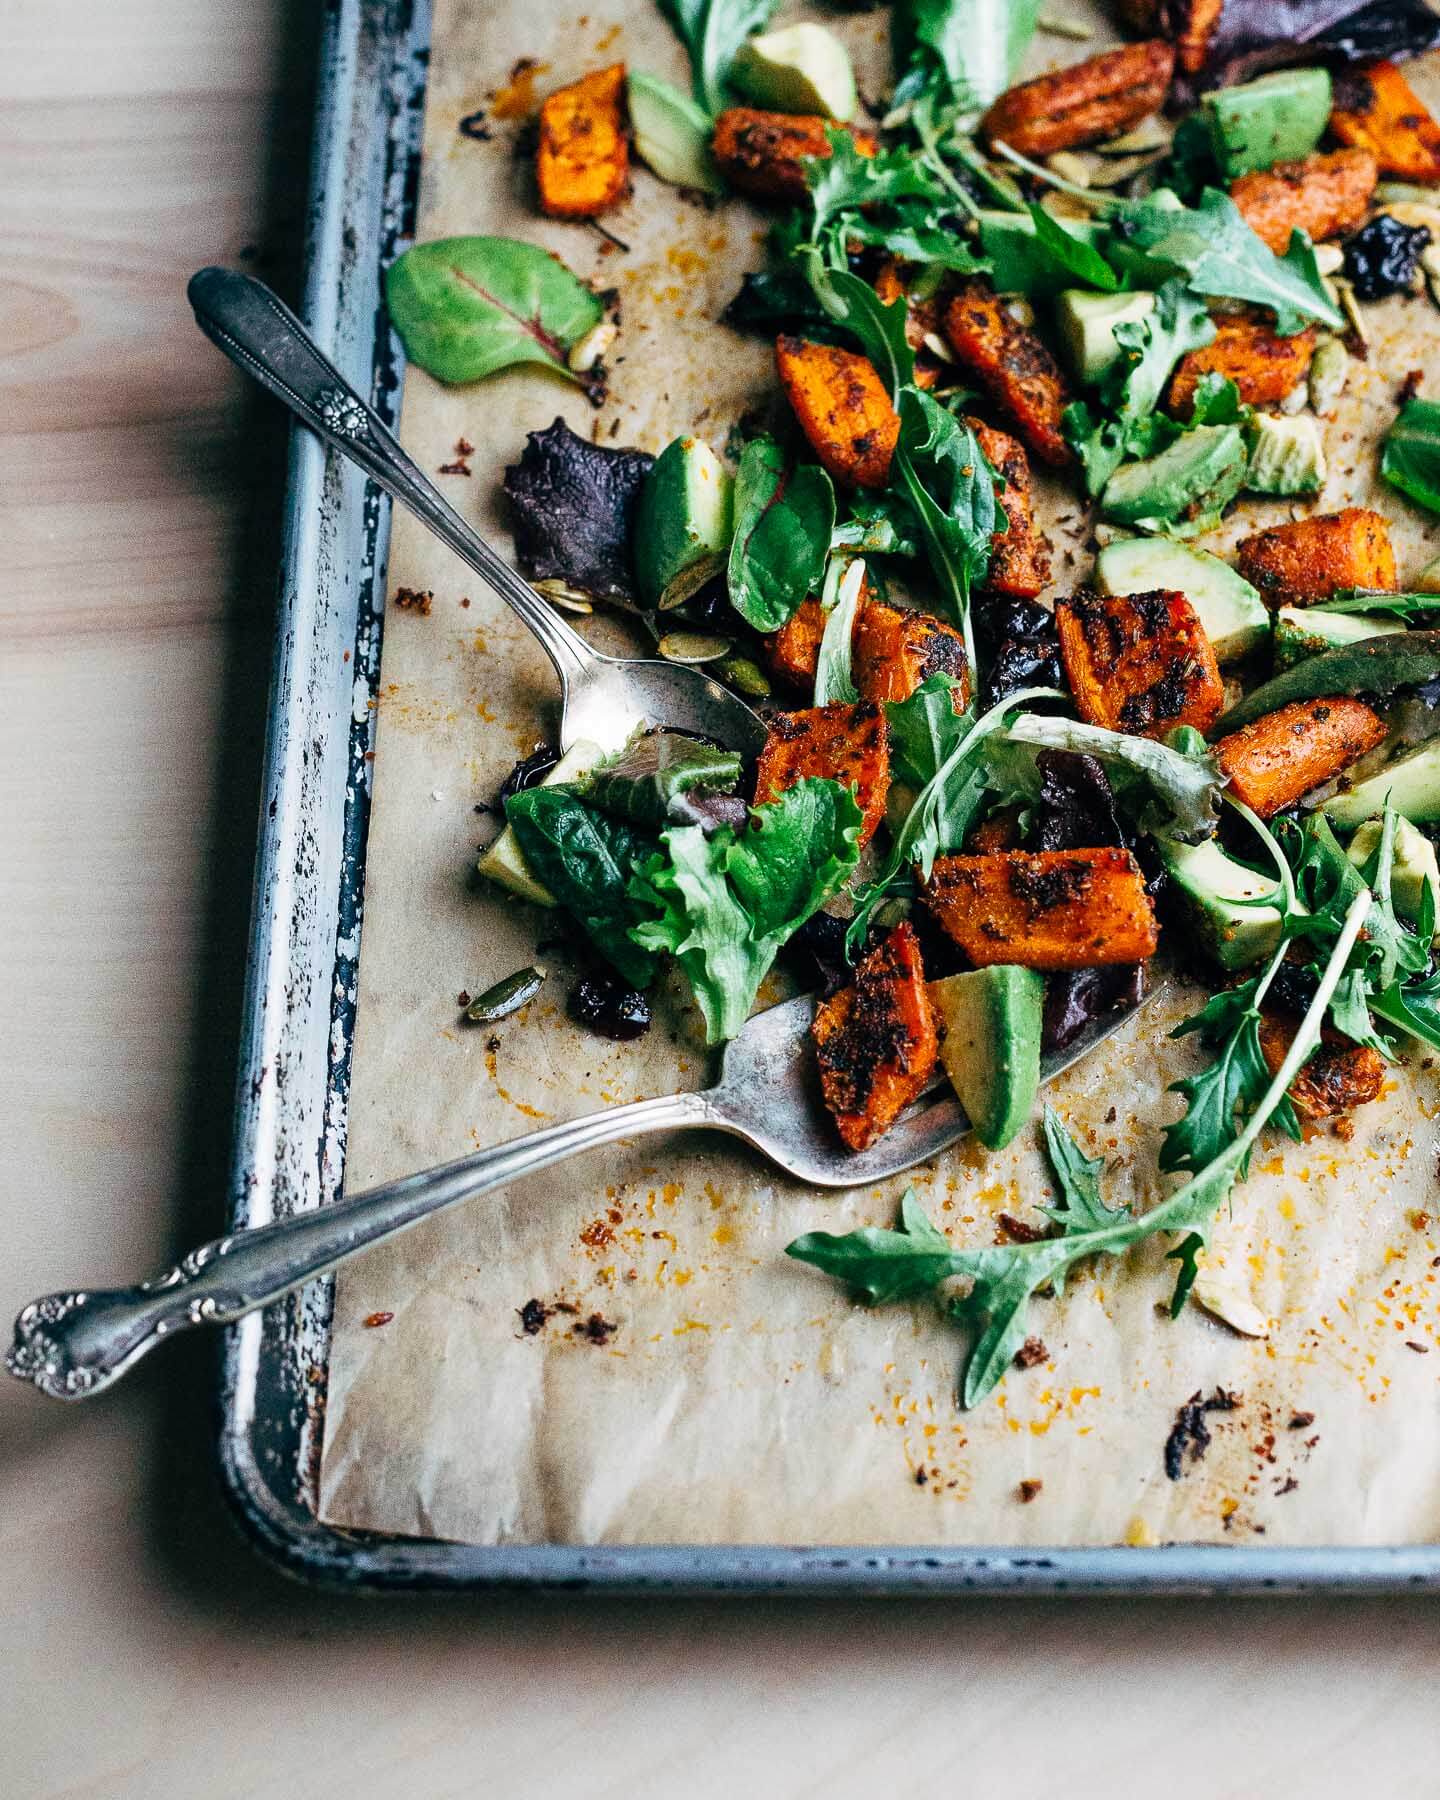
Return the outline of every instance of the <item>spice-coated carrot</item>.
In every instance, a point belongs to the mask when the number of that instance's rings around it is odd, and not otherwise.
[[[812,1028],[824,1100],[847,1147],[858,1152],[878,1140],[925,1087],[937,1061],[938,1037],[916,933],[903,921],[859,961],[853,983],[819,1005]]]
[[[1315,243],[1354,229],[1362,223],[1379,177],[1375,157],[1365,150],[1348,149],[1318,154],[1296,161],[1276,163],[1271,169],[1242,175],[1231,184],[1229,195],[1252,228],[1278,256],[1287,252],[1293,230],[1304,230]]]
[[[868,842],[884,814],[889,785],[889,746],[883,711],[879,705],[863,701],[854,705],[836,704],[775,715],[769,722],[769,735],[757,767],[756,804],[766,803],[805,778],[831,779],[853,789],[862,813],[861,843]]]
[[[625,64],[619,63],[589,74],[549,95],[541,106],[536,169],[540,203],[545,213],[562,218],[594,218],[622,198],[628,187],[628,148],[623,111]]]
[[[1000,96],[981,121],[981,133],[991,145],[1000,140],[1028,156],[1039,157],[1101,141],[1128,129],[1159,108],[1167,94],[1175,60],[1175,47],[1159,38],[1098,54],[1073,65],[1012,87]]]
[[[1170,383],[1166,407],[1177,417],[1188,420],[1193,410],[1196,390],[1203,376],[1213,371],[1235,383],[1243,403],[1262,407],[1279,405],[1306,376],[1316,348],[1316,331],[1311,327],[1284,338],[1267,322],[1258,316],[1239,315],[1218,320],[1215,337],[1210,344],[1187,353],[1181,360]]]
[[[1358,71],[1342,73],[1336,83],[1336,102],[1330,118],[1330,131],[1343,145],[1372,153],[1382,174],[1417,182],[1440,182],[1440,127],[1398,68],[1392,62],[1380,61]]]
[[[832,153],[828,132],[842,128],[817,115],[794,115],[741,107],[722,112],[716,122],[711,146],[714,159],[731,185],[754,198],[777,201],[801,201],[806,197],[805,162],[807,158],[828,158]],[[860,155],[873,158],[879,147],[877,137],[867,130],[846,127]]]
[[[1062,415],[1071,398],[1057,362],[1037,335],[1015,318],[1006,305],[987,284],[977,280],[965,283],[950,300],[945,311],[945,334],[963,368],[969,371],[1014,425],[1024,444],[1044,461],[1055,466],[1067,466],[1072,456],[1062,431]]]
[[[1335,777],[1386,738],[1384,719],[1363,702],[1347,696],[1327,696],[1286,705],[1218,741],[1214,747],[1223,773],[1228,777],[1230,793],[1266,819]]]
[[[940,924],[977,966],[1008,963],[1049,971],[1141,962],[1154,953],[1158,939],[1155,916],[1139,866],[1128,850],[1113,847],[1032,853],[1019,851],[938,859],[923,899]]]
[[[781,336],[776,342],[776,362],[780,380],[801,427],[822,465],[835,480],[847,486],[877,488],[885,485],[899,431],[899,419],[885,386],[867,358],[835,345],[815,343],[792,336]]]
[[[1081,718],[1112,730],[1158,738],[1182,723],[1205,732],[1223,710],[1224,690],[1213,648],[1190,601],[1179,591],[1157,591],[1130,596],[1077,595],[1056,604],[1055,615],[1066,674]]]
[[[1354,587],[1395,591],[1398,577],[1387,519],[1370,509],[1347,508],[1337,513],[1318,515],[1272,527],[1241,540],[1236,550],[1238,572],[1272,602],[1303,605],[1331,598],[1338,591]]]

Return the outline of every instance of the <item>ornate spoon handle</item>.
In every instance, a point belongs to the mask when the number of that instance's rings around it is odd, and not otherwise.
[[[360,1251],[396,1235],[437,1212],[604,1143],[644,1133],[716,1123],[705,1093],[687,1093],[645,1100],[554,1126],[428,1171],[406,1177],[323,1208],[205,1244],[187,1255],[172,1271],[136,1287],[98,1292],[74,1291],[47,1295],[27,1305],[17,1317],[14,1343],[5,1360],[9,1372],[56,1398],[75,1401],[103,1390],[166,1336],[196,1325],[228,1323],[267,1304]]]
[[[309,427],[366,471],[378,484],[418,516],[514,610],[546,650],[563,684],[586,674],[601,660],[448,504],[369,406],[325,357],[296,316],[262,283],[242,273],[212,267],[200,270],[189,282],[188,295],[201,330],[245,372],[288,406]]]

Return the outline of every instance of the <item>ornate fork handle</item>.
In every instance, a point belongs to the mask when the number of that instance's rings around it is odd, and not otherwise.
[[[655,1131],[720,1124],[705,1093],[688,1093],[646,1100],[554,1126],[434,1169],[398,1180],[320,1209],[207,1243],[191,1252],[170,1272],[133,1288],[93,1292],[77,1290],[47,1295],[27,1305],[17,1317],[14,1343],[5,1360],[9,1372],[59,1399],[80,1400],[108,1386],[166,1336],[197,1325],[227,1323],[264,1306],[362,1250],[394,1236],[435,1213],[603,1143]]]

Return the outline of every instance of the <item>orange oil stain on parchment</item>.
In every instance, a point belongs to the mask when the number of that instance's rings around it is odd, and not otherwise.
[[[491,96],[490,114],[494,119],[507,120],[526,117],[536,109],[536,83],[539,76],[548,70],[549,64],[529,58],[522,58],[513,65],[508,82]]]

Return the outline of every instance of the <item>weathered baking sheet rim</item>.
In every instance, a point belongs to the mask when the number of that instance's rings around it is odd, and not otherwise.
[[[389,503],[298,428],[291,443],[275,653],[239,1081],[230,1228],[245,1229],[334,1198],[343,1166],[351,1037],[363,891],[373,699],[378,673]],[[305,1579],[369,1589],[535,1587],[654,1593],[712,1592],[1113,1594],[1368,1592],[1440,1587],[1440,1547],[1264,1549],[1199,1546],[1043,1550],[771,1546],[482,1547],[339,1532],[316,1521],[312,1501],[323,1417],[331,1290],[327,1279],[229,1331],[224,1361],[220,1455],[227,1490],[250,1536],[289,1572]],[[387,413],[398,404],[401,364],[380,310],[379,273],[413,221],[429,25],[427,0],[332,0],[325,24],[310,196],[304,317],[341,369]]]

